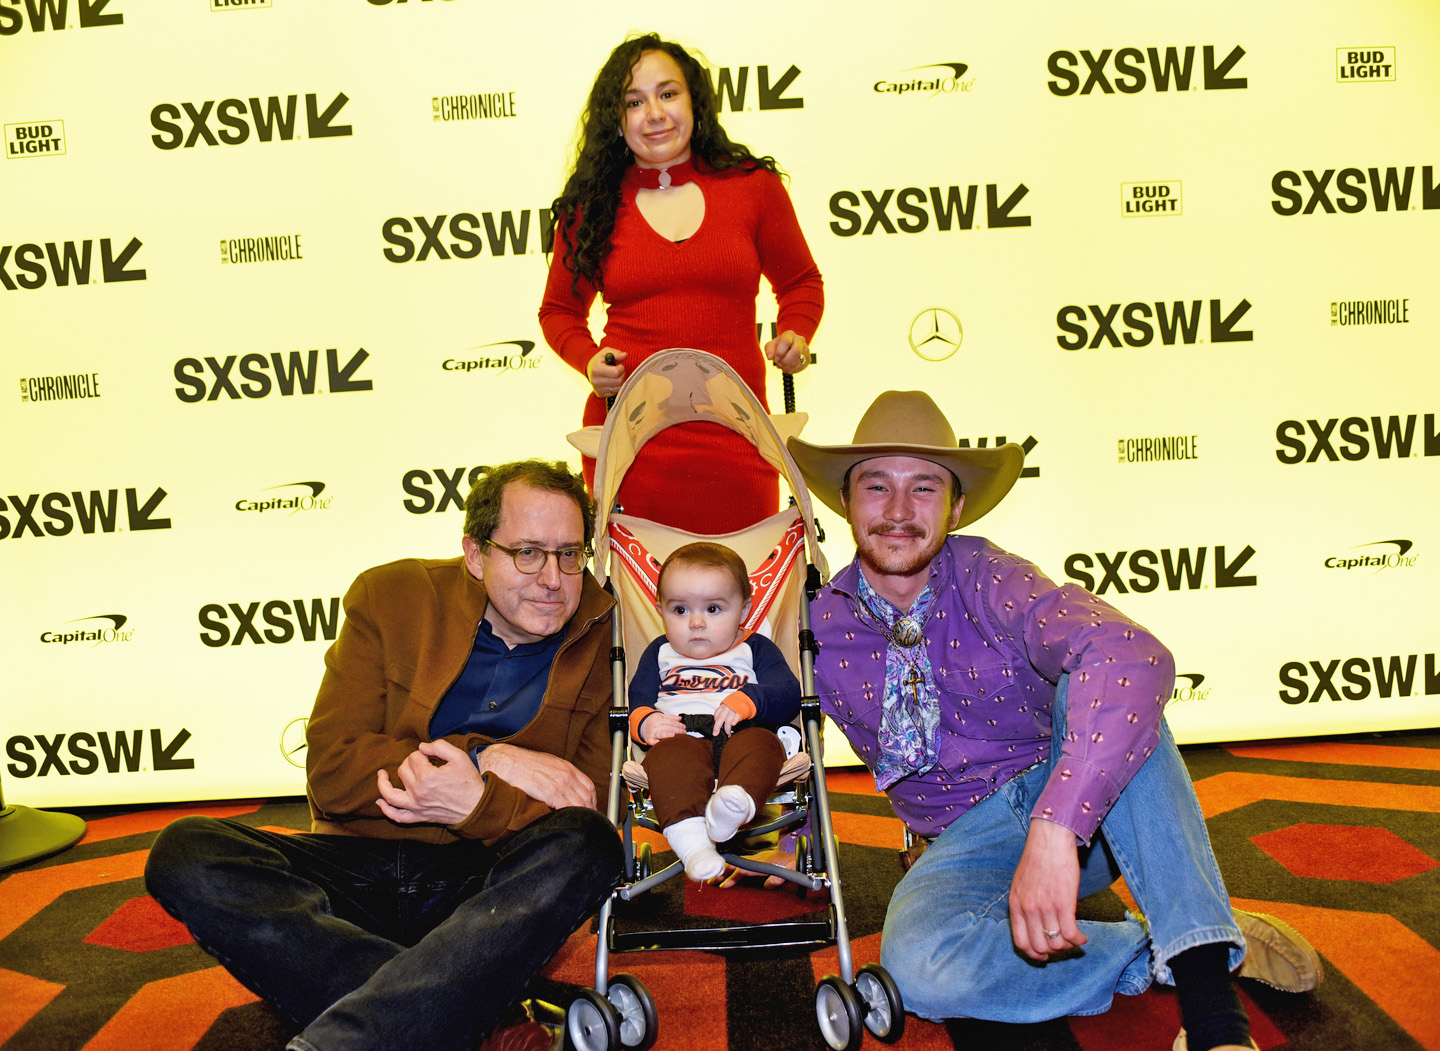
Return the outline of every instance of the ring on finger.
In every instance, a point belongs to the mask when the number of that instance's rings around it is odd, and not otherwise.
[[[1054,931],[1042,928],[1042,933],[1049,939],[1055,939],[1061,937],[1061,932],[1057,930]]]

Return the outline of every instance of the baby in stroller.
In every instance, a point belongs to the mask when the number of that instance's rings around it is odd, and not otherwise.
[[[652,641],[638,662],[629,690],[631,737],[649,749],[644,759],[657,823],[691,879],[701,882],[721,875],[725,865],[715,846],[732,839],[774,790],[786,753],[773,728],[791,721],[799,714],[800,685],[778,647],[762,634],[743,634],[741,625],[749,611],[752,588],[742,559],[722,544],[699,542],[677,548],[665,562],[658,577],[657,602],[666,634]]]

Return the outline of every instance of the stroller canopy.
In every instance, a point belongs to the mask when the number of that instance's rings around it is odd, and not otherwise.
[[[666,428],[682,423],[707,422],[723,425],[751,442],[761,457],[777,469],[796,504],[796,515],[803,521],[807,559],[818,568],[822,580],[828,580],[828,569],[817,541],[811,501],[802,476],[785,445],[785,438],[800,432],[809,417],[804,413],[770,416],[747,385],[725,362],[711,354],[691,349],[673,349],[653,355],[634,370],[618,394],[603,427],[588,427],[567,436],[573,446],[596,459],[594,493],[597,505],[595,575],[603,585],[609,570],[608,526],[616,495],[626,474],[643,445]]]

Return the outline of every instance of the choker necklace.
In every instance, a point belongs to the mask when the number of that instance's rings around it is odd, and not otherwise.
[[[628,174],[638,189],[653,189],[666,190],[693,180],[695,171],[690,159],[661,168],[647,168],[633,164]]]

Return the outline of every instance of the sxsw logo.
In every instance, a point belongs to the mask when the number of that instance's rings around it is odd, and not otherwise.
[[[1097,88],[1104,94],[1112,94],[1117,90],[1127,95],[1143,91],[1147,85],[1147,56],[1149,81],[1157,92],[1169,92],[1173,83],[1177,91],[1194,90],[1191,85],[1194,68],[1195,46],[1184,47],[1183,55],[1174,45],[1166,48],[1163,57],[1157,48],[1124,47],[1118,50],[1106,49],[1096,54],[1083,49],[1078,54],[1065,50],[1055,51],[1049,56],[1047,69],[1056,79],[1048,82],[1049,91],[1058,96],[1087,95]],[[1225,58],[1217,63],[1215,46],[1206,44],[1203,48],[1203,87],[1207,90],[1242,89],[1247,87],[1248,78],[1228,75],[1246,52],[1240,45],[1234,46]],[[1106,74],[1113,53],[1113,73]],[[1082,71],[1086,79],[1081,84]]]
[[[466,350],[464,359],[448,358],[441,363],[442,370],[464,372],[484,371],[489,372],[527,371],[537,369],[542,357],[531,356],[536,344],[530,340],[509,340],[473,347]],[[495,353],[478,353],[491,351],[496,348],[501,348]]]
[[[270,96],[264,104],[259,97],[249,97],[248,102],[238,98],[228,98],[217,103],[213,100],[196,103],[159,103],[151,109],[151,125],[158,131],[150,138],[159,149],[191,148],[201,141],[210,146],[243,144],[254,135],[258,141],[267,143],[276,138],[286,142],[302,137],[295,134],[298,95]],[[354,135],[352,126],[331,123],[350,99],[342,90],[321,112],[316,93],[305,94],[306,129],[311,139]],[[212,131],[210,124],[212,109],[217,128]]]
[[[1327,696],[1330,700],[1363,700],[1375,694],[1382,698],[1440,695],[1440,675],[1437,670],[1435,653],[1425,654],[1423,680],[1417,679],[1418,654],[1363,657],[1322,661],[1290,661],[1282,665],[1278,672],[1280,684],[1288,688],[1279,691],[1278,696],[1285,703],[1294,705],[1316,702]],[[1337,671],[1342,682],[1335,683]]]
[[[470,468],[457,467],[452,472],[442,468],[435,468],[432,473],[424,469],[411,469],[402,476],[402,489],[412,497],[401,502],[403,507],[412,514],[436,513],[443,512],[451,507],[462,510],[468,490],[489,467],[483,465]],[[441,489],[438,498],[433,489],[436,485]],[[465,489],[460,488],[463,476]]]
[[[127,643],[133,640],[134,629],[124,629],[129,617],[119,614],[108,614],[75,619],[65,623],[82,625],[76,628],[68,627],[53,631],[48,630],[41,633],[38,640],[43,644],[69,645],[79,643],[89,643],[92,650],[102,644]],[[92,624],[96,621],[103,621],[109,624]]]
[[[1289,465],[1318,462],[1322,456],[1330,462],[1363,460],[1373,453],[1380,459],[1403,458],[1419,455],[1428,457],[1440,455],[1440,433],[1436,433],[1436,414],[1430,413],[1423,416],[1422,448],[1416,448],[1417,415],[1361,418],[1354,416],[1343,419],[1334,418],[1324,421],[1314,419],[1281,421],[1276,430],[1276,439],[1280,446],[1275,455],[1280,462]]]
[[[50,737],[43,734],[11,736],[7,741],[8,773],[15,778],[43,777],[53,773],[60,775],[88,775],[98,772],[102,764],[107,773],[145,772],[145,732],[141,729],[128,730],[59,733]],[[182,727],[167,742],[160,728],[150,728],[148,736],[151,768],[156,772],[194,769],[195,760],[177,756],[192,734]]]
[[[1087,308],[1076,305],[1063,306],[1056,314],[1056,325],[1066,334],[1056,336],[1056,343],[1064,350],[1096,349],[1105,343],[1114,348],[1148,346],[1158,334],[1163,345],[1172,346],[1177,340],[1186,345],[1206,342],[1199,336],[1204,300],[1193,300],[1188,305],[1183,301],[1174,301],[1169,306],[1161,301],[1147,302],[1116,303],[1103,308],[1095,303],[1088,306],[1088,314],[1095,324],[1093,336],[1088,328]],[[1210,299],[1208,307],[1208,333],[1210,343],[1253,341],[1253,331],[1236,329],[1237,325],[1253,305],[1244,298],[1226,313],[1220,299]],[[1116,321],[1123,322],[1123,328],[1117,332]]]
[[[1021,444],[1025,457],[1026,464],[1021,471],[1020,478],[1035,478],[1040,476],[1040,467],[1031,463],[1031,454],[1039,441],[1032,435],[1026,438]],[[1001,435],[993,438],[993,447],[998,448],[1008,442],[1008,437]],[[992,446],[988,444],[989,439],[981,437],[974,443],[974,447],[983,449]],[[960,438],[957,443],[960,448],[971,448],[972,444],[969,438]]]
[[[0,540],[8,538],[20,539],[29,533],[37,537],[69,535],[78,523],[83,534],[123,532],[127,525],[131,532],[172,528],[171,519],[154,517],[154,513],[168,493],[158,486],[142,505],[135,487],[125,489],[125,524],[121,524],[118,514],[118,490],[90,490],[88,495],[80,491],[31,494],[27,497],[10,495],[0,500]],[[13,512],[15,519],[13,523],[6,512]]]
[[[64,121],[54,120],[45,122],[8,124],[4,125],[5,154],[8,159],[21,159],[31,157],[65,155]]]
[[[173,376],[182,386],[174,388],[177,399],[189,403],[218,400],[222,393],[232,400],[264,398],[277,390],[281,396],[292,396],[298,391],[305,396],[326,391],[318,386],[318,349],[311,349],[302,356],[302,352],[291,350],[287,358],[274,351],[267,357],[257,353],[227,356],[223,362],[214,357],[180,359],[174,365]],[[373,380],[355,379],[354,375],[370,355],[362,346],[342,366],[337,348],[326,348],[326,374],[331,394],[373,390]],[[232,372],[238,369],[238,376],[232,379]]]
[[[311,598],[307,609],[305,599],[256,601],[244,606],[234,602],[205,604],[198,612],[198,622],[204,630],[197,634],[201,642],[209,647],[241,646],[247,639],[256,645],[288,643],[296,637],[297,631],[304,641],[313,642],[319,637],[329,641],[335,638],[340,621],[340,597],[327,599]],[[258,614],[264,625],[263,631],[254,624]],[[229,623],[232,613],[235,621],[233,626]]]
[[[756,106],[759,110],[796,109],[804,107],[803,97],[784,97],[786,92],[802,71],[792,63],[785,72],[772,82],[768,64],[756,66],[757,95]],[[751,66],[719,67],[714,76],[706,69],[706,77],[714,91],[717,112],[728,110],[739,112],[745,110]]]
[[[979,186],[972,184],[964,188],[954,184],[944,189],[933,185],[926,190],[916,187],[878,191],[837,191],[829,198],[830,212],[837,218],[828,225],[835,235],[845,237],[857,235],[869,236],[880,230],[887,234],[923,232],[933,224],[936,232],[948,232],[954,227],[964,231],[974,227]],[[1010,214],[1029,190],[1022,182],[1001,202],[997,184],[986,184],[986,228],[1030,227],[1031,216]],[[859,211],[862,196],[869,216],[864,218]],[[892,219],[889,208],[893,200],[897,215]]]
[[[28,15],[28,27],[34,32],[44,32],[47,28],[58,31],[77,27],[73,23],[67,25],[70,6],[67,0],[24,0],[24,11],[18,10],[21,0],[7,0],[11,7],[0,6],[0,36],[9,36],[21,32],[27,25],[24,15]],[[77,0],[75,10],[79,28],[86,28],[122,25],[125,20],[121,11],[105,12],[112,0]]]
[[[1393,166],[1386,169],[1348,167],[1340,170],[1327,169],[1319,173],[1309,170],[1303,172],[1305,187],[1301,188],[1301,173],[1289,170],[1278,171],[1272,178],[1272,190],[1276,199],[1271,201],[1272,210],[1280,216],[1311,215],[1317,208],[1334,215],[1337,210],[1349,214],[1362,213],[1371,202],[1377,212],[1412,210],[1412,190],[1420,190],[1420,207],[1429,210],[1440,208],[1440,185],[1434,180],[1434,166],[1422,166],[1420,183],[1415,182],[1415,165],[1401,169]],[[1335,199],[1330,198],[1333,178]]]
[[[1071,554],[1064,562],[1067,576],[1098,597],[1111,589],[1120,594],[1153,592],[1163,584],[1168,591],[1193,590],[1205,587],[1207,559],[1212,567],[1212,579],[1216,588],[1257,586],[1256,575],[1241,575],[1240,571],[1257,552],[1248,543],[1233,559],[1227,560],[1227,548],[1223,544],[1213,548],[1213,560],[1208,559],[1209,547],[1171,549],[1122,551],[1112,555],[1096,552],[1094,556],[1084,553]],[[1098,566],[1102,574],[1098,581],[1090,571]],[[1127,567],[1132,576],[1122,581],[1121,574]]]
[[[91,283],[94,239],[81,241],[47,242],[43,246],[33,243],[0,246],[0,286],[9,291],[41,288],[51,279],[57,287],[83,286]],[[143,269],[128,269],[129,264],[143,243],[134,236],[118,254],[113,251],[111,238],[100,238],[100,280],[106,283],[146,280],[147,272]],[[12,261],[16,270],[13,276],[7,268]]]
[[[1352,83],[1396,80],[1396,47],[1370,48],[1336,48],[1336,69],[1337,83]]]
[[[393,247],[383,249],[384,258],[395,263],[427,260],[432,256],[439,260],[476,258],[488,247],[491,256],[504,256],[508,247],[513,256],[528,253],[532,214],[536,217],[535,225],[540,233],[540,250],[545,253],[551,252],[553,238],[548,207],[531,210],[484,212],[478,217],[469,212],[435,216],[433,220],[416,215],[413,222],[405,217],[392,217],[383,222],[381,228],[382,238]],[[447,244],[441,240],[446,233],[453,239]],[[483,221],[484,239],[478,233]]]

